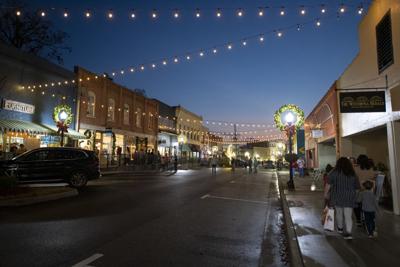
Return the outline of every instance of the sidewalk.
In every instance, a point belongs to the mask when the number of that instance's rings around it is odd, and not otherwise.
[[[383,266],[387,267],[396,266],[400,266],[400,216],[396,216],[392,212],[382,209],[380,214],[377,219],[377,225],[378,237],[375,239],[369,239],[365,233],[364,229],[358,227],[353,224],[353,240],[344,240],[343,237],[336,232],[328,232],[324,231],[320,221],[320,218],[323,207],[323,198],[322,181],[318,182],[316,191],[311,191],[312,178],[308,177],[303,178],[295,177],[295,185],[296,191],[289,192],[285,189],[285,193],[290,209],[291,216],[296,229],[296,233],[303,258],[305,266]],[[288,172],[279,172],[279,176],[285,185],[288,180]]]

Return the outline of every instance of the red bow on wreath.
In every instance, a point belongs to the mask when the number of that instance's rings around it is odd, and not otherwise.
[[[64,123],[59,121],[58,123],[57,121],[57,125],[58,129],[57,133],[60,134],[61,132],[68,133],[68,125],[64,124]]]
[[[293,135],[294,135],[294,134],[296,130],[296,129],[295,125],[290,125],[292,126],[287,125],[286,127],[285,125],[285,130],[287,135],[289,136],[290,134]]]

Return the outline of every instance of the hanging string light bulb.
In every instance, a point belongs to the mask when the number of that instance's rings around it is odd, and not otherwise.
[[[340,13],[344,13],[346,10],[344,4],[341,4],[339,11]]]
[[[217,19],[218,17],[219,19],[222,15],[222,13],[219,7],[216,12]]]
[[[175,57],[174,59],[174,63],[178,63],[179,59],[178,61],[178,57]]]
[[[41,11],[40,14],[41,17],[45,17],[46,16],[46,12],[45,11]]]
[[[136,17],[136,13],[134,9],[132,9],[130,13],[130,17],[131,19],[135,19]]]
[[[325,5],[323,5],[325,4],[321,5],[321,13],[324,14],[325,14],[327,10],[326,9]]]
[[[228,50],[231,50],[233,48],[232,44],[228,44],[227,46]]]
[[[282,6],[280,10],[280,15],[283,16],[286,14],[285,9],[286,8]]]
[[[264,8],[260,7],[259,6],[258,13],[259,18],[260,17],[264,16]]]
[[[23,13],[19,10],[16,10],[15,14],[17,15],[15,16],[21,16],[22,14]]]
[[[213,48],[213,54],[216,54],[218,50],[216,49],[218,48]]]
[[[201,16],[200,9],[198,8],[196,8],[195,15],[196,18],[200,18]]]
[[[282,37],[283,35],[282,31],[277,31],[277,33],[276,33],[278,37]]]
[[[89,9],[87,11],[86,9],[85,16],[86,18],[90,18],[91,17],[91,13]]]
[[[199,54],[200,57],[203,57],[204,56],[204,52],[202,51],[200,51]]]
[[[64,18],[68,18],[69,16],[69,14],[67,9],[64,9],[63,16]]]
[[[306,10],[304,6],[301,6],[300,10],[300,14],[303,15],[307,14],[306,13]]]
[[[107,18],[109,19],[113,19],[114,17],[113,11],[111,10],[109,10],[107,14]]]
[[[186,57],[187,60],[190,60],[191,58],[190,54],[189,56],[188,54]]]
[[[180,15],[179,16],[179,12],[178,9],[175,9],[173,15],[174,18],[177,19],[178,19]]]
[[[158,17],[157,12],[156,8],[155,10],[154,8],[151,14],[151,16],[154,20],[155,19]]]
[[[247,42],[245,38],[242,42],[242,45],[245,46],[247,45]]]
[[[358,8],[357,13],[360,15],[362,15],[364,10],[363,7],[363,6],[361,3],[360,6]]]
[[[319,27],[321,26],[321,22],[318,18],[316,21],[316,26]]]
[[[237,11],[237,15],[238,17],[242,17],[243,16],[243,12],[242,8],[239,8]]]
[[[264,35],[260,35],[259,37],[259,41],[262,42],[264,42]]]
[[[165,65],[167,65],[167,61],[165,60],[163,60],[162,64]]]

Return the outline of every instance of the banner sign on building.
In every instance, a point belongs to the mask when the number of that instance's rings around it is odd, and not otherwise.
[[[385,91],[380,91],[372,92],[340,92],[340,113],[356,113],[377,112],[386,112],[385,97]]]
[[[34,114],[35,108],[35,106],[33,105],[28,104],[16,101],[5,99],[4,98],[2,108],[8,110],[24,113],[30,114]]]

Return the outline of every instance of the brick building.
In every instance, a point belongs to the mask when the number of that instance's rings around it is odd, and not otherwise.
[[[158,120],[158,105],[156,101],[146,98],[143,93],[131,90],[114,82],[108,77],[98,76],[80,67],[76,67],[75,72],[79,81],[78,86],[79,93],[78,100],[78,109],[79,116],[77,120],[77,129],[88,137],[88,140],[80,140],[79,145],[84,148],[97,150],[106,155],[115,155],[119,146],[122,154],[132,155],[135,151],[155,151],[157,144]]]

